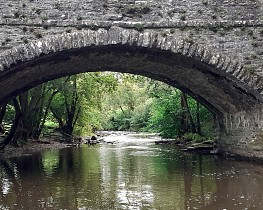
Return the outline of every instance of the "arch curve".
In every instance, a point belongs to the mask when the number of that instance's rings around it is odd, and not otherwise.
[[[144,75],[159,80],[163,81],[180,89],[191,95],[210,109],[217,113],[234,113],[257,106],[262,100],[259,87],[261,87],[261,80],[257,79],[244,69],[241,64],[224,55],[214,54],[203,46],[196,43],[190,43],[174,35],[166,36],[161,35],[159,32],[148,30],[141,32],[135,30],[116,27],[107,30],[101,28],[95,31],[89,29],[71,33],[66,33],[59,35],[49,36],[43,39],[33,41],[27,44],[18,46],[6,51],[0,55],[0,104],[21,92],[49,80],[64,76],[83,72],[100,71],[117,71]]]

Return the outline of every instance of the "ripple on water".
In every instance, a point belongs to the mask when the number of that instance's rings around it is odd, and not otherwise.
[[[262,166],[258,166],[249,163],[217,159],[212,156],[202,156],[186,153],[182,153],[173,145],[154,145],[153,140],[142,140],[128,137],[124,138],[117,136],[111,140],[120,139],[113,144],[105,144],[89,146],[86,145],[80,148],[68,148],[64,150],[46,151],[39,155],[10,160],[0,168],[0,209],[46,209],[139,209],[164,210],[174,209],[178,210],[193,209],[220,210],[224,209],[231,210],[243,210],[247,209],[262,210],[263,190]]]

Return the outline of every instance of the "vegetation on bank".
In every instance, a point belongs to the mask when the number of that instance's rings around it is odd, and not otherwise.
[[[69,139],[73,136],[83,136],[92,134],[96,130],[126,130],[137,131],[158,132],[162,136],[168,138],[174,138],[178,136],[189,135],[198,141],[205,138],[213,135],[213,116],[207,109],[198,102],[177,89],[160,82],[144,77],[135,75],[105,72],[86,73],[58,79],[41,85],[21,94],[8,103],[2,106],[0,110],[0,122],[2,135],[3,139],[0,143],[0,148],[3,148],[10,143],[16,146],[24,144],[30,139],[37,139],[46,134],[55,131],[59,132]]]

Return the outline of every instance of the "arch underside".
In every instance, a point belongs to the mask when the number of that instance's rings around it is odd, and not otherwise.
[[[222,71],[220,71],[208,64],[180,54],[158,49],[134,46],[127,45],[115,44],[116,45],[98,46],[91,46],[78,49],[72,49],[40,56],[29,61],[21,62],[11,66],[8,70],[0,73],[0,102],[6,101],[20,93],[44,82],[64,76],[85,72],[104,71],[111,71],[136,74],[145,76],[162,81],[168,84],[176,87],[187,93],[200,102],[212,111],[218,114],[233,113],[253,108],[259,103],[259,99],[241,83],[231,76]]]

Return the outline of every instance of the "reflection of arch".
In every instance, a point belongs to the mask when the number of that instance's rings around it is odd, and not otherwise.
[[[240,64],[223,55],[213,54],[208,50],[201,46],[195,43],[189,43],[181,39],[178,39],[173,36],[163,36],[158,33],[147,30],[142,32],[114,27],[109,30],[101,29],[96,31],[88,30],[65,34],[51,36],[41,40],[32,41],[31,43],[13,48],[4,52],[0,57],[0,103],[23,91],[49,80],[63,76],[82,72],[95,71],[117,71],[145,75],[165,82],[185,91],[211,109],[218,113],[232,113],[243,110],[255,105],[261,99],[261,95],[256,91],[259,81],[253,82],[251,75],[243,69]]]

